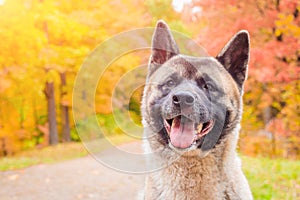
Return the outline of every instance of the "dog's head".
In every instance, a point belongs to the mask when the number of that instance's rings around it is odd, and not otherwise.
[[[241,114],[241,98],[243,89],[243,85],[246,78],[249,55],[249,34],[245,31],[240,31],[232,38],[216,58],[212,57],[194,57],[180,54],[179,50],[171,33],[168,27],[163,21],[158,21],[152,43],[152,54],[150,58],[147,80],[144,92],[142,107],[143,120],[144,126],[148,128],[148,134],[152,134],[157,143],[183,152],[198,149],[206,152],[217,146],[217,144],[236,128],[240,120]]]

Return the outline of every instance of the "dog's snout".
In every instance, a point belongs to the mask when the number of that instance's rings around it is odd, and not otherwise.
[[[193,95],[191,93],[187,92],[179,92],[175,94],[172,97],[173,104],[176,106],[185,107],[192,106],[194,103],[195,99]]]

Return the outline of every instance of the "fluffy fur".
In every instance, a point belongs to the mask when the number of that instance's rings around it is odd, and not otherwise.
[[[157,152],[149,159],[149,164],[156,162],[166,163],[166,167],[152,173],[147,176],[143,198],[149,200],[183,200],[204,199],[215,200],[228,199],[232,200],[239,199],[253,199],[246,179],[241,169],[241,162],[236,153],[236,149],[240,126],[240,121],[242,113],[242,102],[243,84],[246,78],[249,55],[249,37],[246,31],[239,32],[228,43],[217,57],[197,58],[181,55],[169,29],[163,21],[159,21],[153,37],[152,50],[149,66],[149,70],[142,103],[142,110],[144,130],[144,134],[148,139],[145,143],[145,153]],[[167,131],[162,122],[166,116],[175,116],[175,114],[185,114],[198,123],[204,123],[210,120],[215,120],[214,126],[210,132],[196,140],[189,148],[177,148],[172,145]],[[172,104],[172,95],[184,90],[191,93],[195,101],[189,112],[185,113]],[[173,72],[182,78],[173,85],[169,87],[165,93],[164,81]],[[212,86],[208,87],[205,82],[212,82]],[[205,76],[204,83],[200,82]],[[204,92],[204,87],[207,91],[208,95]]]

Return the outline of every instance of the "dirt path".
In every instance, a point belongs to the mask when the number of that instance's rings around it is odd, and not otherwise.
[[[126,200],[136,199],[137,193],[143,187],[144,177],[143,175],[136,175],[117,172],[102,165],[90,156],[82,158],[55,164],[47,164],[39,165],[20,170],[0,172],[0,200],[69,200],[86,199],[109,200],[119,199]]]

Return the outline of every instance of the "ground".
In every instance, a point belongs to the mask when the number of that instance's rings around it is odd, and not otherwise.
[[[82,153],[83,149],[82,144],[63,144],[52,147],[32,151],[12,157],[0,159],[0,200],[78,200],[82,199],[113,200],[117,199],[128,200],[136,199],[138,192],[143,188],[145,175],[138,175],[126,173],[121,173],[113,170],[102,165],[92,157]],[[300,160],[273,159],[261,157],[252,157],[241,155],[243,162],[243,167],[246,177],[247,177],[255,199],[276,200],[284,199],[289,200],[300,199]],[[122,163],[116,163],[122,166],[140,166],[142,163],[124,161],[122,157],[115,156],[111,148],[103,151],[107,158],[115,158]],[[140,143],[126,143],[128,144],[118,145],[118,149],[125,149],[127,152],[138,153],[142,152]],[[61,158],[74,159],[62,162]],[[35,164],[39,163],[48,163],[49,160],[53,164]],[[78,156],[86,156],[78,159]],[[33,164],[36,166],[27,167]]]
[[[79,159],[52,164],[43,164],[34,166],[19,170],[13,170],[2,172],[0,172],[0,200],[78,200],[83,199],[112,200],[117,199],[128,200],[137,199],[138,193],[142,190],[144,183],[145,175],[141,175],[118,172],[102,165],[91,156],[87,156]],[[137,153],[142,151],[141,147],[141,143],[129,143],[127,144],[118,146],[118,148]],[[112,148],[104,151],[104,155],[115,157],[116,155],[111,154]]]
[[[113,200],[116,199],[128,200],[134,199],[138,192],[143,187],[144,176],[117,172],[102,165],[90,156],[82,158],[55,164],[47,164],[39,165],[20,170],[8,171],[0,173],[0,194],[1,200],[66,200],[89,199]]]

